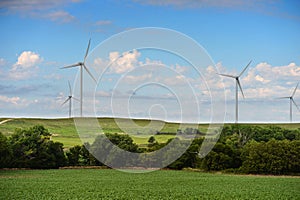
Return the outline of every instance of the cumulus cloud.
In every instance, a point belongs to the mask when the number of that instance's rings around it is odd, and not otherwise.
[[[121,54],[118,52],[110,52],[109,54],[109,58],[110,59],[106,60],[100,58],[96,58],[94,61],[94,65],[95,69],[99,72],[99,68],[101,71],[107,67],[109,67],[109,72],[112,73],[121,74],[129,71],[133,69],[139,65],[138,59],[140,56],[140,52],[136,51],[138,50],[134,50],[131,52],[125,52]]]
[[[43,61],[39,54],[36,53],[31,51],[25,51],[21,53],[21,54],[18,58],[17,62],[14,64],[9,72],[9,78],[16,79],[26,79],[32,76],[36,75],[37,69],[38,71],[38,67],[37,65]]]
[[[109,74],[122,75],[132,70],[132,73],[124,75],[124,80],[129,84],[133,84],[142,83],[148,80],[155,81],[168,85],[181,87],[187,83],[189,83],[198,91],[200,96],[204,94],[210,94],[225,93],[228,99],[230,100],[235,98],[235,80],[231,78],[217,76],[218,73],[237,75],[240,73],[240,69],[234,70],[235,71],[230,70],[220,62],[213,66],[208,66],[202,73],[203,77],[196,77],[192,75],[192,69],[187,66],[183,66],[176,64],[169,66],[173,73],[159,71],[158,74],[153,74],[154,71],[150,70],[152,64],[162,66],[166,66],[161,60],[152,60],[148,58],[141,60],[141,54],[136,49],[135,51],[122,53],[116,52],[110,52],[107,60],[98,58],[93,61],[98,67],[102,65],[102,69],[110,65],[108,70]],[[246,99],[273,99],[277,97],[289,95],[289,91],[300,81],[300,66],[295,63],[291,63],[281,66],[272,66],[270,63],[262,62],[255,65],[251,64],[245,72],[240,78],[241,83]],[[147,68],[146,64],[150,66],[149,73],[133,73],[135,68],[143,66]],[[109,79],[116,79],[117,76],[110,76]]]
[[[265,62],[261,62],[247,70],[240,79],[243,89],[246,98],[255,98],[253,99],[268,98],[273,99],[277,97],[290,95],[289,92],[292,88],[296,86],[297,82],[300,81],[300,67],[295,63],[290,63],[286,65],[280,66],[273,66],[270,64]],[[233,79],[227,78],[223,78],[224,85],[231,92],[228,92],[228,98],[234,98],[235,82]],[[218,67],[221,69],[222,73],[234,75],[238,73],[226,70],[226,67],[222,66],[220,62]],[[207,70],[209,73],[213,72],[213,70],[208,68]]]
[[[269,77],[271,78],[272,77],[277,79],[280,78],[291,78],[293,79],[298,78],[299,80],[300,74],[300,66],[298,66],[294,63],[291,63],[287,65],[283,66],[275,66],[273,67],[269,64],[265,62],[261,63],[259,63],[255,68],[256,71],[260,73],[265,74]]]

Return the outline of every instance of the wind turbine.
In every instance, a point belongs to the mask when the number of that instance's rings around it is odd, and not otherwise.
[[[72,98],[78,101],[79,101],[79,100],[72,96],[72,92],[70,83],[68,80],[69,90],[69,94],[68,98],[61,104],[63,105],[69,101],[69,118],[71,118],[71,114],[72,104]]]
[[[86,58],[87,57],[90,45],[90,43],[91,39],[90,38],[88,45],[85,56],[84,55],[84,59],[83,62],[79,62],[75,64],[63,67],[61,68],[63,69],[67,68],[80,67],[80,116],[82,117],[83,98],[83,69],[85,69],[85,70],[91,77],[95,82],[97,82],[93,75],[92,74],[88,69],[85,64]]]
[[[291,96],[283,97],[279,98],[282,99],[290,99],[290,122],[292,122],[292,103],[294,103],[294,104],[298,110],[299,112],[300,110],[298,106],[294,100],[293,98],[295,94],[299,84],[299,81]]]
[[[239,87],[244,99],[244,94],[241,86],[240,81],[239,79],[246,70],[252,61],[252,59],[248,64],[242,71],[238,76],[231,75],[225,74],[219,74],[219,75],[227,77],[234,78],[236,81],[236,116],[235,123],[239,122],[238,121],[238,89]]]

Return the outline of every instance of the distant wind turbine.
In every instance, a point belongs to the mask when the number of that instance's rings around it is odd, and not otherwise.
[[[235,123],[238,123],[238,89],[239,87],[244,99],[244,94],[241,86],[240,81],[239,79],[246,70],[252,61],[251,60],[248,64],[238,76],[231,75],[225,74],[219,74],[219,75],[227,77],[234,78],[236,81],[236,116]]]
[[[72,91],[71,86],[69,81],[68,80],[69,90],[69,94],[68,98],[61,104],[63,105],[67,103],[69,100],[69,118],[71,118],[71,114],[72,104],[72,99],[74,99],[78,101],[79,101],[79,100],[72,96]]]
[[[293,98],[295,94],[299,84],[299,82],[298,82],[296,87],[293,92],[291,96],[284,97],[278,98],[281,99],[290,99],[290,122],[292,122],[292,103],[294,103],[294,104],[298,110],[299,112],[300,110],[298,106],[294,100]]]
[[[90,42],[91,40],[90,38],[88,45],[84,59],[84,61],[83,62],[79,62],[75,64],[63,67],[61,68],[63,69],[67,68],[80,67],[80,116],[82,117],[83,98],[83,69],[85,69],[94,81],[97,82],[96,80],[92,74],[88,69],[85,64],[86,58],[87,57],[90,46]]]

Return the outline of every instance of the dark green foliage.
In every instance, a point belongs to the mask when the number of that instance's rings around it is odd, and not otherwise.
[[[300,169],[299,146],[299,129],[289,130],[273,126],[263,128],[258,126],[238,125],[234,125],[230,126],[225,126],[222,132],[220,139],[210,153],[204,158],[200,160],[200,168],[208,171],[225,170],[231,169],[234,171],[239,171],[245,173],[281,174],[298,173]]]
[[[235,134],[238,135],[238,145],[242,146],[244,145],[251,140],[254,140],[259,142],[264,141],[266,142],[272,139],[281,140],[287,139],[288,140],[299,140],[300,138],[300,129],[291,130],[282,128],[277,126],[274,126],[264,127],[252,125],[253,126],[247,125],[232,125],[230,126],[226,126],[223,128],[221,136],[219,141],[223,142],[225,140],[229,137]]]
[[[246,173],[274,174],[300,173],[300,141],[290,141],[286,140],[280,141],[274,139],[267,142],[261,142],[259,143],[254,141],[248,144],[243,150],[243,163],[241,167],[241,170]]]
[[[148,139],[148,147],[150,148],[158,145],[158,143],[155,138],[156,137],[152,136]]]
[[[217,143],[209,154],[201,160],[201,167],[206,170],[214,170],[214,171],[227,169],[232,168],[236,168],[240,166],[240,161],[239,154],[238,150],[231,147],[230,145],[221,143]]]
[[[211,151],[206,157],[200,159],[198,155],[204,138],[198,130],[192,129],[178,130],[179,137],[170,139],[165,143],[158,143],[153,135],[150,137],[147,144],[141,148],[135,144],[130,136],[125,134],[113,134],[99,135],[91,145],[87,144],[75,146],[66,151],[67,160],[63,151],[63,144],[51,141],[51,135],[48,130],[41,126],[36,126],[26,129],[16,129],[14,134],[7,138],[0,132],[0,168],[8,167],[27,168],[56,168],[67,165],[72,166],[82,166],[103,165],[101,161],[112,167],[130,167],[141,166],[156,167],[161,166],[159,162],[168,163],[173,162],[166,167],[172,169],[195,168],[210,171],[216,171],[220,170],[236,172],[260,174],[300,174],[300,129],[290,130],[274,126],[265,127],[250,125],[232,125],[225,126],[219,140]],[[147,152],[147,156],[140,154],[134,154],[133,160],[139,156],[140,163],[133,163],[128,157],[128,152],[138,153],[143,152]],[[197,134],[197,138],[193,140],[192,144],[188,147],[188,142],[187,137],[192,134]],[[156,155],[157,150],[162,150],[162,161],[157,161]],[[175,161],[173,157],[179,152],[183,152],[181,149],[185,151],[182,155],[180,153]],[[171,147],[170,142],[176,144]]]
[[[32,168],[57,168],[65,165],[65,161],[66,161],[63,150],[63,144],[56,142],[51,141],[50,138],[51,134],[42,126],[35,126],[28,129],[17,129],[13,135],[9,139],[9,143],[12,150],[12,154],[11,167]]]
[[[133,142],[132,138],[128,135],[122,134],[107,134],[105,135],[100,135],[98,136],[90,147],[90,150],[93,155],[99,160],[103,162],[108,163],[109,166],[118,167],[123,167],[130,166],[131,160],[127,159],[127,155],[126,157],[127,152],[130,152],[135,153],[140,152],[140,150],[137,145]]]
[[[100,165],[100,164],[88,150],[90,148],[90,144],[88,143],[85,144],[80,146],[78,145],[77,145],[69,149],[66,153],[67,158],[69,167],[70,166],[87,166]]]
[[[0,168],[9,167],[10,167],[10,163],[12,158],[12,150],[10,145],[6,137],[0,132]]]
[[[175,161],[169,165],[168,164],[168,168],[172,169],[176,169],[179,170],[185,168],[195,168],[199,162],[199,160],[200,160],[198,156],[199,150],[203,141],[203,139],[201,138],[197,138],[196,140],[195,138],[190,146],[182,156]]]
[[[151,136],[148,141],[148,143],[152,144],[156,142],[156,140],[154,136]]]

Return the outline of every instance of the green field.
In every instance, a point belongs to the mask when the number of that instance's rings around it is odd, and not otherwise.
[[[69,148],[76,145],[81,145],[82,143],[77,133],[74,123],[74,119],[24,119],[13,119],[2,124],[0,124],[0,132],[8,136],[12,134],[16,128],[27,128],[31,127],[35,125],[42,125],[52,133],[52,140],[57,141],[63,143],[65,148]],[[115,120],[111,118],[99,118],[98,121],[102,128],[105,133],[122,133],[122,132],[115,122]],[[132,137],[135,143],[140,145],[147,144],[148,138],[158,130],[149,130],[149,133],[144,133],[140,136],[136,135]],[[179,128],[179,124],[173,123],[166,123],[161,131],[162,132],[169,132],[176,133],[177,129]],[[292,124],[254,124],[252,125],[265,126],[274,125],[289,129],[293,129],[300,128],[300,124],[294,123]],[[163,143],[175,136],[169,135],[156,135],[155,138],[159,143]],[[150,120],[134,120],[134,122],[141,126],[149,124]],[[198,126],[200,131],[205,132],[208,126],[207,124],[201,124]],[[4,119],[0,119],[0,123],[6,119],[2,118]],[[129,129],[132,127],[128,127]],[[134,129],[132,132],[134,133]]]
[[[300,179],[293,177],[257,176],[226,175],[220,174],[214,174],[186,171],[157,171],[149,173],[139,174],[126,173],[107,169],[66,169],[62,170],[22,170],[0,171],[0,185],[1,199],[103,199],[227,199],[300,199]]]
[[[59,142],[63,143],[65,148],[69,148],[76,145],[81,145],[82,143],[77,133],[74,123],[74,119],[13,119],[13,120],[0,124],[0,130],[3,134],[8,136],[12,134],[16,128],[27,128],[31,127],[35,125],[42,125],[52,133],[52,139]],[[114,119],[110,118],[99,118],[98,121],[101,126],[102,130],[106,133],[123,133],[117,125]],[[146,144],[150,136],[153,135],[156,130],[152,130],[152,133],[144,133],[140,136],[132,136],[135,143],[140,144]],[[165,123],[162,132],[171,132],[176,133],[176,132],[180,124],[173,123]],[[156,140],[160,143],[164,143],[169,139],[175,137],[171,135],[160,135],[156,136]],[[150,120],[134,120],[134,122],[141,126],[149,124]],[[199,125],[199,130],[205,131],[208,125]],[[4,120],[6,119],[0,119],[0,122]]]

